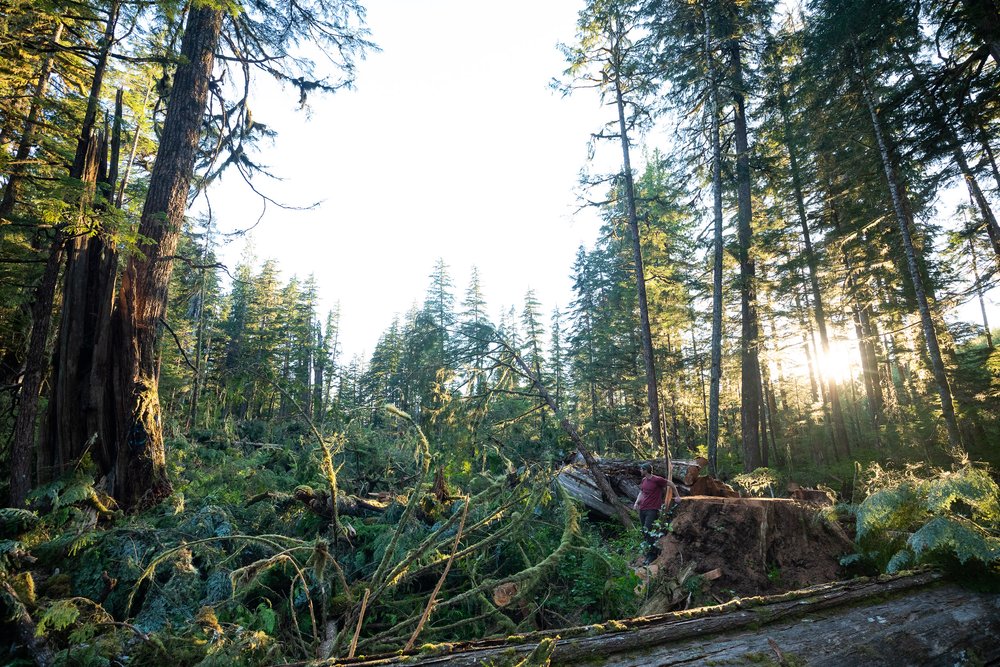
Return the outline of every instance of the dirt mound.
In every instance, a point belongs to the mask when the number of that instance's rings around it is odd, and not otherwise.
[[[704,584],[718,597],[727,599],[731,597],[778,593],[836,580],[840,572],[839,559],[854,550],[854,545],[839,525],[824,518],[816,507],[785,499],[730,498],[697,496],[687,496],[676,510],[670,530],[659,542],[661,552],[651,567],[657,580],[685,578],[691,566],[695,575],[710,573]]]

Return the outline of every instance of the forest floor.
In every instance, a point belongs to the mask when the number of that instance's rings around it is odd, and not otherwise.
[[[296,664],[366,655],[414,655],[440,645],[489,640],[496,645],[535,633],[570,635],[574,628],[616,627],[698,608],[723,608],[750,598],[828,584],[859,572],[841,567],[841,558],[856,553],[852,526],[842,524],[834,507],[781,498],[721,497],[691,494],[695,484],[678,483],[686,495],[659,525],[659,556],[642,564],[646,546],[636,525],[628,530],[602,516],[586,478],[575,465],[502,474],[477,473],[451,483],[438,465],[415,477],[412,440],[380,451],[382,465],[343,473],[337,505],[345,532],[335,534],[316,449],[303,442],[285,445],[228,440],[197,442],[177,438],[172,445],[174,495],[138,515],[118,512],[85,466],[33,493],[32,511],[6,510],[0,525],[0,663],[61,665],[164,664],[165,655],[175,667]],[[637,461],[603,461],[623,499],[628,500],[638,483]],[[703,483],[711,478],[686,470],[684,478]],[[378,472],[384,485],[360,484]]]

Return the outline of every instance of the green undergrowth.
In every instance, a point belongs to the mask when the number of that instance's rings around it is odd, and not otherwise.
[[[170,664],[175,667],[218,665],[261,665],[347,654],[367,595],[357,652],[400,650],[419,626],[417,645],[587,623],[635,613],[634,580],[624,548],[584,519],[573,503],[559,493],[547,469],[523,469],[517,476],[476,473],[466,465],[465,476],[435,484],[435,471],[443,469],[435,453],[422,469],[412,430],[398,427],[380,458],[369,452],[352,456],[350,438],[333,441],[340,493],[360,497],[377,492],[385,510],[340,516],[340,527],[295,498],[297,489],[320,495],[327,488],[318,447],[297,436],[284,443],[249,443],[214,437],[175,437],[167,444],[173,495],[138,515],[117,511],[86,463],[70,475],[35,491],[28,510],[4,510],[0,520],[0,576],[4,614],[1,637],[16,637],[15,613],[23,609],[59,665]],[[2,646],[15,665],[33,663],[25,646]],[[432,615],[420,622],[431,594],[440,583]],[[458,555],[441,579],[457,537]]]
[[[950,571],[960,580],[996,586],[1000,578],[1000,488],[985,467],[964,462],[949,470],[912,466],[899,470],[887,470],[875,464],[869,469],[866,498],[859,504],[848,508],[855,516],[859,552],[845,559],[845,565],[867,565],[881,571],[893,573],[919,565],[934,565]]]
[[[579,626],[604,627],[608,621],[637,615],[643,590],[628,564],[644,550],[640,531],[589,520],[554,484],[551,466],[525,466],[495,474],[448,459],[398,410],[382,431],[343,434],[327,441],[341,498],[369,500],[374,509],[340,512],[339,523],[332,519],[323,450],[288,426],[284,442],[228,439],[224,432],[172,437],[168,446],[173,495],[138,515],[118,511],[86,461],[70,474],[33,492],[28,510],[0,510],[0,604],[5,608],[0,637],[16,637],[19,619],[30,618],[57,665],[169,664],[174,666],[263,665],[347,655],[354,641],[359,655],[494,636],[502,637]],[[868,498],[857,504],[843,503],[833,510],[856,517],[860,551],[851,564],[862,571],[895,570],[923,563],[992,574],[997,568],[1000,492],[985,469],[967,464],[950,470],[854,471]],[[760,469],[739,482],[766,496],[786,481],[772,471]],[[24,646],[7,644],[11,664],[32,664],[32,655]]]

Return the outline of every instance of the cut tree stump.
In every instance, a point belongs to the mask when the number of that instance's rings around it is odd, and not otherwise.
[[[838,523],[826,516],[816,506],[788,499],[686,496],[675,510],[670,526],[658,543],[660,552],[655,561],[659,565],[660,576],[668,579],[675,578],[690,564],[695,564],[698,572],[721,571],[710,583],[710,590],[728,599],[734,595],[754,595],[783,592],[841,579],[840,558],[854,552],[856,547]],[[654,595],[643,609],[644,613],[667,612],[670,607],[658,607]]]
[[[324,661],[314,665],[368,667],[391,665],[428,665],[458,667],[517,664],[546,639],[556,639],[551,665],[601,665],[605,666],[722,664],[729,665],[792,664],[831,667],[843,665],[924,665],[993,664],[1000,660],[1000,599],[998,595],[969,591],[946,581],[935,571],[893,577],[836,582],[776,596],[735,600],[720,606],[602,624],[535,633],[510,639],[434,645],[402,654]]]

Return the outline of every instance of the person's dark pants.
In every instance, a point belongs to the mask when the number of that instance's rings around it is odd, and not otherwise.
[[[647,544],[647,559],[652,560],[658,555],[659,549],[656,545],[656,536],[653,535],[653,524],[658,518],[659,514],[659,510],[655,509],[640,509],[639,514],[640,522],[642,527],[643,537]]]

